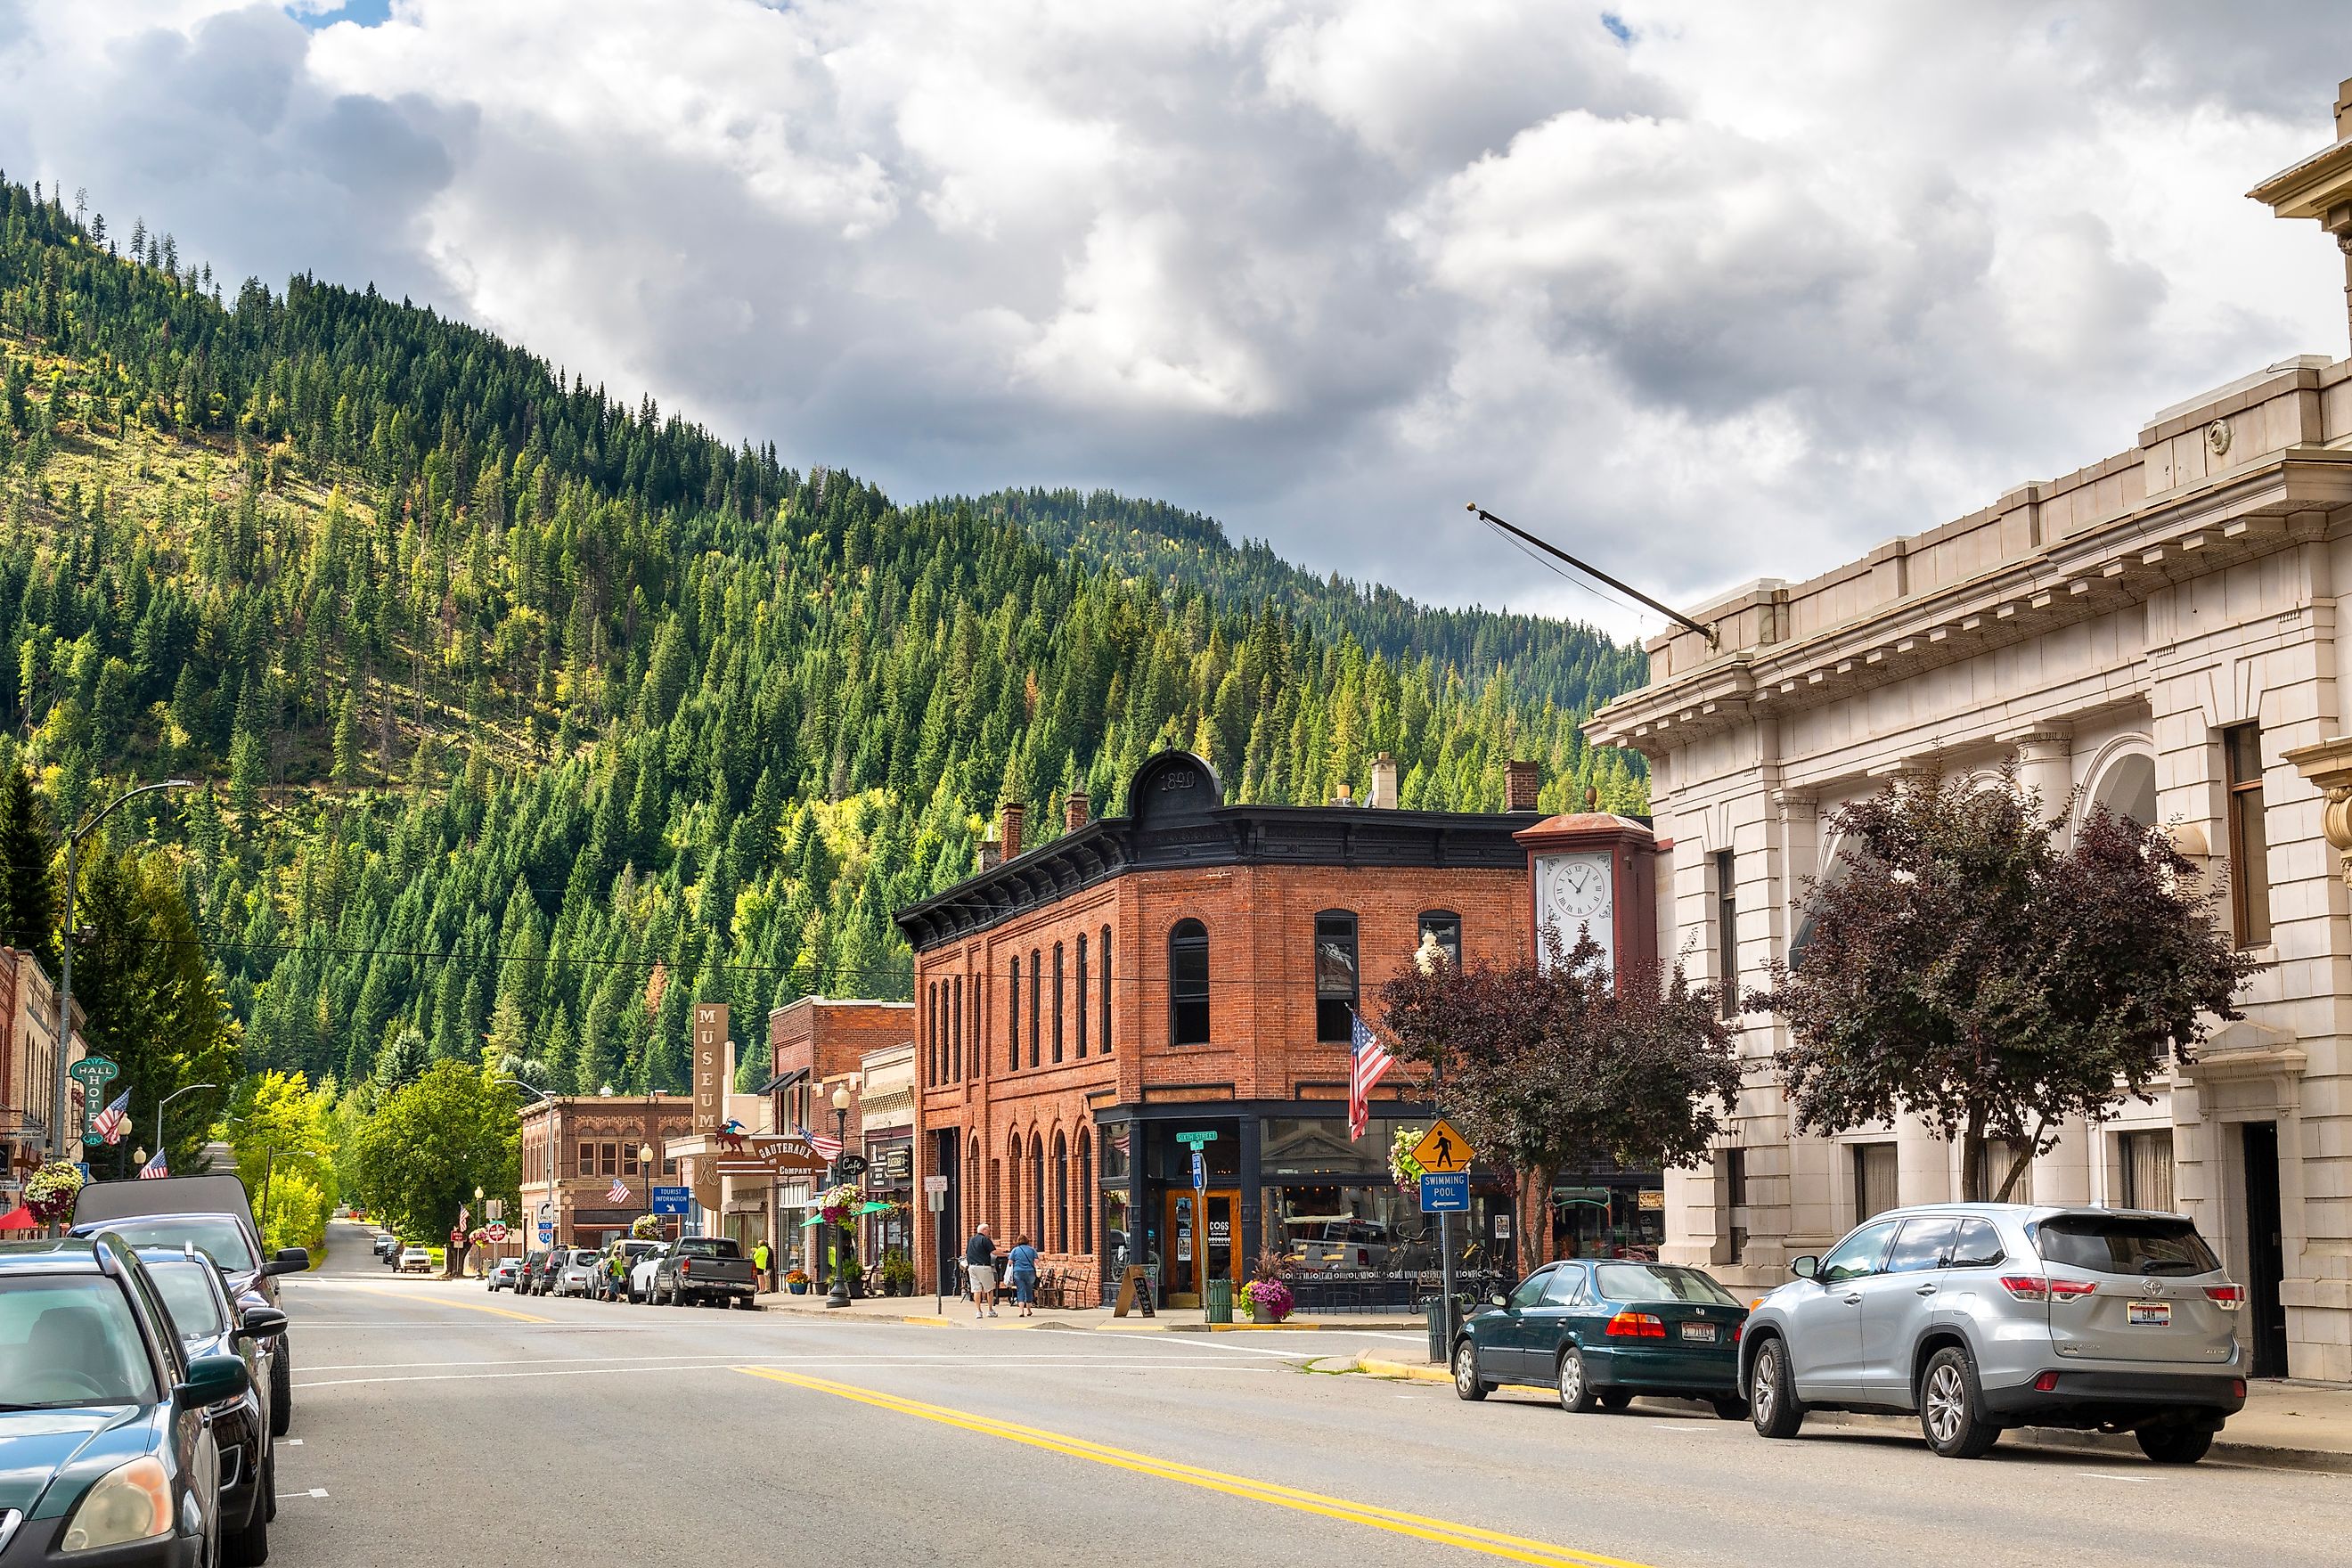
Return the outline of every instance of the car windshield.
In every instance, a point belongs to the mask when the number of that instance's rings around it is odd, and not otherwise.
[[[208,1275],[214,1273],[210,1265],[202,1261],[148,1261],[148,1269],[184,1344],[218,1336],[226,1327]]]
[[[2033,1226],[2035,1245],[2044,1260],[2100,1273],[2190,1276],[2219,1270],[2220,1263],[2189,1219],[2084,1215],[2053,1216]]]
[[[157,1396],[152,1370],[127,1300],[113,1279],[95,1275],[0,1277],[0,1401],[14,1409],[153,1403]]]
[[[234,1272],[251,1271],[259,1265],[241,1226],[226,1215],[184,1215],[114,1220],[92,1228],[113,1234],[133,1247],[163,1247],[175,1249],[191,1243],[223,1268]]]
[[[688,1237],[678,1243],[677,1249],[682,1256],[704,1258],[736,1258],[740,1256],[736,1241],[730,1237]]]
[[[1737,1306],[1739,1302],[1712,1279],[1697,1270],[1675,1266],[1627,1263],[1603,1263],[1596,1269],[1599,1291],[1606,1300],[1634,1302],[1671,1301],[1714,1305]]]

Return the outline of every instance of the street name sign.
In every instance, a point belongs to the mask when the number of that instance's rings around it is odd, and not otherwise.
[[[1203,1131],[1180,1131],[1175,1136],[1177,1142],[1192,1146],[1197,1150],[1202,1145],[1217,1141],[1218,1134],[1214,1130]]]
[[[1436,1121],[1410,1152],[1409,1158],[1425,1173],[1450,1173],[1466,1171],[1475,1156],[1472,1146],[1443,1119]]]
[[[688,1211],[690,1190],[687,1185],[656,1185],[652,1188],[651,1212],[657,1215],[685,1215]],[[541,1226],[543,1234],[548,1227],[543,1221]]]
[[[1466,1172],[1426,1173],[1420,1177],[1420,1209],[1424,1214],[1468,1213],[1471,1207],[1469,1176]]]
[[[929,1174],[923,1177],[923,1190],[929,1194],[943,1194],[949,1190],[949,1178],[944,1174]]]

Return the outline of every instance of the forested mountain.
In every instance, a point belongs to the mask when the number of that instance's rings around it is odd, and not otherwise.
[[[1182,743],[1211,756],[1241,799],[1321,801],[1388,749],[1402,763],[1404,804],[1496,808],[1505,757],[1541,757],[1555,807],[1596,786],[1606,803],[1639,809],[1643,785],[1618,755],[1587,751],[1577,721],[1631,672],[1627,655],[1542,628],[1439,618],[1418,643],[1398,600],[1370,597],[1361,627],[1281,585],[1271,555],[1171,574],[1045,542],[1008,504],[896,507],[872,487],[614,398],[485,333],[379,296],[297,277],[282,295],[248,281],[230,298],[142,225],[125,240],[22,187],[0,184],[0,765],[35,764],[58,819],[73,821],[114,784],[179,771],[210,786],[130,820],[168,844],[244,1037],[247,1067],[392,1079],[491,1042],[556,1088],[683,1086],[688,1003],[731,1002],[748,1078],[765,1066],[764,1009],[800,994],[906,995],[910,966],[887,912],[969,872],[993,804],[1018,797],[1049,830],[1074,784],[1116,812],[1129,772],[1153,748]]]
[[[1264,540],[1231,543],[1216,520],[1160,501],[1129,498],[1111,492],[1032,489],[989,493],[968,501],[978,516],[1014,521],[1051,548],[1077,561],[1130,576],[1204,588],[1220,608],[1254,609],[1270,604],[1325,639],[1351,637],[1366,649],[1405,663],[1428,658],[1438,668],[1457,669],[1475,687],[1499,669],[1507,672],[1522,692],[1570,708],[1588,709],[1644,679],[1647,666],[1639,647],[1615,643],[1588,626],[1526,615],[1423,605],[1387,586],[1311,574],[1280,558]]]

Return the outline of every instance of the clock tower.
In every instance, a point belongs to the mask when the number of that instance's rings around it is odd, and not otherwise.
[[[1597,811],[1551,816],[1514,835],[1529,857],[1531,897],[1529,939],[1541,961],[1546,929],[1557,930],[1563,946],[1572,948],[1580,931],[1589,931],[1612,973],[1630,966],[1655,971],[1657,963],[1656,858],[1659,847],[1649,826],[1635,818]]]

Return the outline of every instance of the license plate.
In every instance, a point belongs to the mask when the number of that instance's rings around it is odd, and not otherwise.
[[[2127,1323],[2132,1326],[2168,1327],[2170,1322],[2170,1303],[2160,1301],[2147,1301],[2134,1300],[2127,1303]]]
[[[1711,1322],[1687,1321],[1680,1325],[1681,1337],[1687,1342],[1712,1343],[1717,1341],[1717,1326]]]

